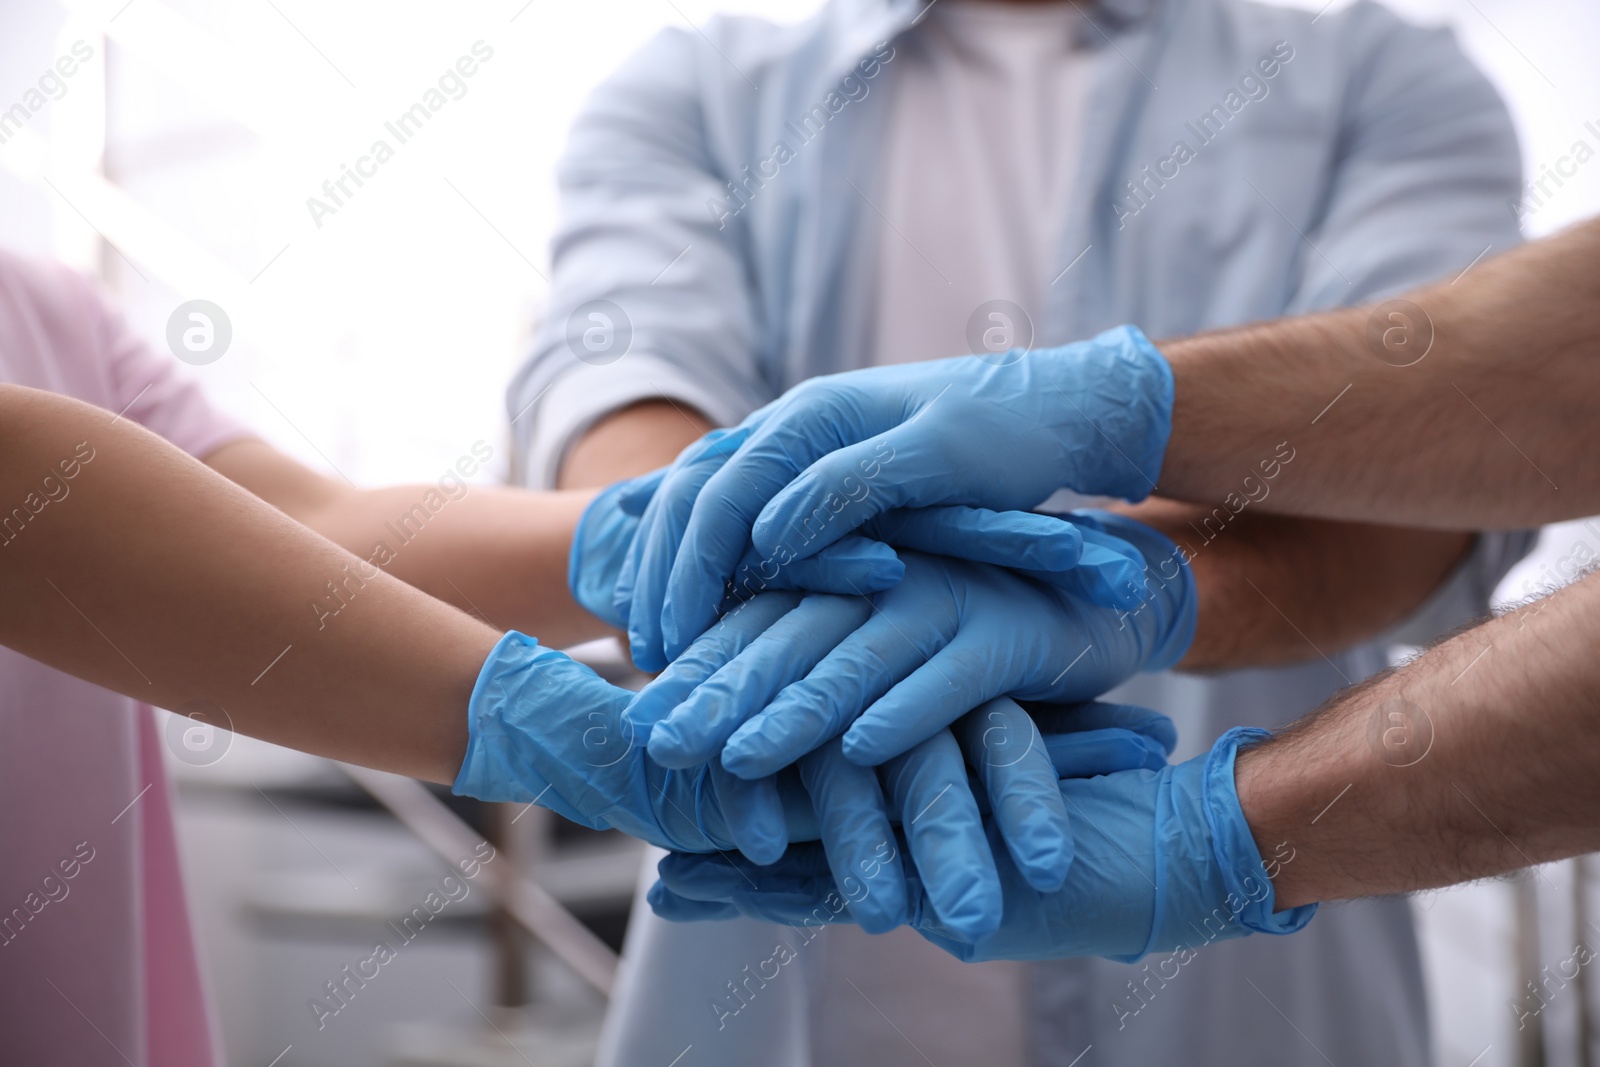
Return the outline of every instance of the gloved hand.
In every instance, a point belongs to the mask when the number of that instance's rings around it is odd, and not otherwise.
[[[964,961],[999,959],[1024,960],[1094,955],[1130,963],[1153,951],[1196,951],[1212,942],[1259,932],[1282,934],[1300,930],[1315,913],[1315,904],[1275,913],[1271,876],[1295,855],[1288,845],[1275,846],[1265,862],[1240,808],[1233,783],[1236,747],[1266,735],[1265,731],[1236,729],[1221,737],[1208,754],[1179,765],[1060,782],[1060,790],[1079,827],[1076,858],[1063,888],[1045,894],[1031,887],[999,852],[1005,916],[998,931],[974,943],[946,924],[927,903],[914,873],[911,926],[932,942]],[[648,899],[658,914],[670,919],[748,917],[790,925],[848,921],[848,913],[814,846],[796,846],[774,867],[755,869],[735,859],[733,866],[677,853],[664,859]]]
[[[740,427],[690,448],[675,462],[644,519],[630,587],[635,661],[652,670],[672,658],[712,623],[726,582],[752,542],[761,558],[811,556],[882,512],[895,508],[961,504],[1003,509],[1031,509],[1060,488],[1138,501],[1155,488],[1170,430],[1173,380],[1166,360],[1136,328],[1124,326],[1072,346],[1008,353],[1005,358],[971,357],[880,367],[812,379],[750,416]]]
[[[666,468],[603,489],[586,508],[576,528],[569,557],[568,584],[576,601],[593,615],[617,628],[628,626],[628,601],[619,598],[618,589],[627,555],[640,524],[640,515],[666,474]],[[829,546],[815,557],[795,560],[780,568],[749,554],[739,569],[742,587],[749,590],[802,588],[836,592],[876,592],[890,587],[900,579],[905,569],[889,545],[862,537],[849,537]],[[1114,559],[1100,570],[1114,566]]]
[[[671,850],[703,852],[739,847],[757,866],[777,860],[788,842],[822,839],[836,863],[841,886],[857,886],[868,876],[874,891],[857,906],[858,919],[870,929],[886,929],[910,918],[901,851],[891,823],[905,822],[911,855],[932,873],[924,890],[952,927],[978,938],[999,922],[1000,886],[960,749],[946,732],[880,771],[856,767],[830,751],[816,753],[800,768],[760,782],[743,782],[712,766],[674,772],[651,762],[623,713],[631,694],[606,683],[584,666],[517,633],[508,633],[487,658],[469,705],[469,747],[453,791],[484,800],[538,803],[590,828],[615,828]],[[1097,772],[1162,763],[1174,740],[1166,721],[1086,713],[1083,722],[1098,721],[1102,728],[1083,733],[1081,744],[1035,744],[1035,726],[1014,704],[997,702],[968,732],[968,744],[979,783],[994,800],[995,820],[1019,837],[1043,838],[1036,826],[1062,813],[1051,758],[1070,770]],[[760,633],[798,594],[769,594],[754,600],[707,638],[739,641],[739,632]],[[676,668],[678,684],[692,684],[694,656]]]
[[[913,859],[924,872],[930,902],[953,927],[969,931],[991,929],[999,920],[1001,888],[979,818],[987,800],[1005,844],[1029,883],[1041,888],[1059,887],[1072,860],[1072,836],[1055,782],[1064,774],[1089,774],[1163,765],[1176,739],[1166,717],[1090,705],[1072,714],[1072,732],[1062,731],[1054,748],[1043,743],[1033,719],[1009,699],[992,701],[874,770],[845,761],[837,740],[800,758],[798,771],[816,807],[824,847],[844,893],[882,866],[888,872],[874,881],[874,892],[853,903],[853,914],[862,926],[875,932],[903,922],[908,912],[890,821],[902,821]],[[703,705],[716,710],[748,683],[775,686],[810,669],[810,648],[827,647],[859,625],[871,608],[865,598],[768,592],[726,615],[636,698],[628,714],[635,737],[649,739],[660,715],[678,706],[692,692],[710,693]],[[757,642],[773,648],[794,647],[797,658],[771,662],[776,674],[759,680],[726,668]],[[744,784],[770,790],[771,777]]]
[[[536,803],[592,829],[617,829],[663,848],[704,852],[747,846],[758,863],[775,858],[787,841],[815,839],[815,820],[795,773],[778,782],[748,783],[709,767],[673,771],[651,762],[624,715],[633,693],[607,683],[588,667],[518,632],[504,634],[484,663],[469,702],[469,748],[452,790],[484,800]]]
[[[632,714],[654,725],[648,741],[651,756],[666,767],[686,767],[717,760],[737,777],[756,779],[769,775],[844,731],[842,752],[852,762],[872,766],[909,749],[981,703],[1000,695],[1035,700],[1073,701],[1094,698],[1139,671],[1166,669],[1181,659],[1192,639],[1198,606],[1192,575],[1172,542],[1143,523],[1110,513],[1078,512],[1072,518],[1086,529],[1116,536],[1149,563],[1146,600],[1131,612],[1096,607],[1056,585],[1033,581],[998,567],[904,552],[907,574],[896,587],[873,597],[870,608],[857,599],[813,598],[685,696],[651,686],[641,692]]]

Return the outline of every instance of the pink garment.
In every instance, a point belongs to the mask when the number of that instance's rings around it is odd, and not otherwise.
[[[209,1067],[219,1062],[189,919],[154,714],[149,707],[0,648],[0,1060],[5,1063]],[[93,403],[143,425],[196,457],[249,433],[247,429],[211,408],[196,386],[177,377],[172,361],[152,353],[91,283],[61,267],[34,263],[0,250],[0,381],[49,390]],[[32,517],[18,537],[48,536],[52,521],[67,521],[71,493]]]

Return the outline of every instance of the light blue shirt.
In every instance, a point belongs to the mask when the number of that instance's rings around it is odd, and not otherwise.
[[[1086,43],[1105,52],[1094,68],[1072,201],[1057,245],[1060,276],[1035,324],[1039,344],[1065,343],[1129,321],[1156,337],[1368,300],[1464,268],[1478,256],[1516,244],[1521,164],[1504,104],[1446,31],[1418,28],[1368,1],[1322,15],[1231,0],[1107,0],[1093,10]],[[595,420],[631,402],[662,395],[729,425],[805,378],[866,364],[876,249],[860,247],[877,184],[895,38],[916,18],[919,4],[897,0],[837,0],[795,27],[730,16],[657,36],[596,91],[575,124],[559,171],[562,222],[553,243],[554,284],[543,328],[507,399],[530,483],[550,485],[565,448]],[[1266,79],[1259,64],[1288,49],[1293,57]],[[584,305],[601,298],[622,312],[603,309],[599,320]]]

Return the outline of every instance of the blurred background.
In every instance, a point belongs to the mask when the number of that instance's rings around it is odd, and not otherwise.
[[[23,123],[0,126],[0,244],[97,274],[157,348],[175,307],[193,298],[215,302],[231,321],[234,342],[222,360],[191,369],[215,399],[286,451],[361,484],[432,480],[479,440],[495,449],[483,480],[511,477],[503,389],[540,314],[555,207],[553,168],[570,121],[589,89],[659,28],[742,8],[783,20],[805,16],[815,0],[760,4],[695,0],[312,3],[308,0],[6,0],[0,7],[0,110],[24,99],[61,55],[88,56]],[[359,785],[333,764],[224,734],[171,746],[189,885],[229,1060],[237,1064],[587,1064],[604,1000],[570,968],[476,890],[449,910],[321,1029],[307,1003],[440,883],[457,817],[495,840],[520,872],[616,948],[639,871],[638,848],[624,839],[558,828],[537,809],[522,817],[454,803],[376,776]],[[1599,928],[1582,862],[1566,862],[1517,878],[1416,897],[1429,971],[1439,1065],[1590,1064],[1600,995],[1579,981],[1520,1033],[1511,1002]],[[1507,98],[1521,131],[1526,177],[1536,177],[1580,140],[1600,144],[1600,9],[1577,0],[1388,0],[1410,18],[1449,24]],[[307,209],[395,120],[465,54],[480,61],[457,95],[331,212]],[[1571,560],[1600,556],[1600,522],[1555,526],[1500,590],[1512,602],[1571,575]],[[1600,211],[1600,166],[1582,169],[1523,219],[1530,237]]]

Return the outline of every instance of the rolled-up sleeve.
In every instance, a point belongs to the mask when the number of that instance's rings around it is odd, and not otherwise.
[[[562,457],[571,442],[603,416],[646,398],[668,398],[720,424],[736,422],[775,395],[759,371],[757,309],[743,221],[717,209],[729,199],[708,128],[704,88],[719,60],[706,39],[671,29],[650,42],[592,95],[572,130],[558,173],[562,219],[552,244],[553,279],[548,311],[529,357],[508,389],[508,409],[529,485],[553,486]]]

